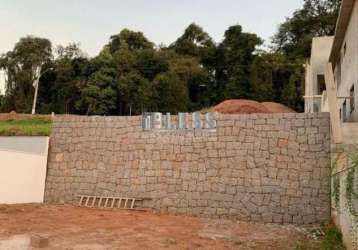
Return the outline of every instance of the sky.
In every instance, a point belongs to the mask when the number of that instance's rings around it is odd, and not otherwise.
[[[254,1],[240,0],[30,0],[1,0],[0,9],[0,54],[9,51],[20,38],[27,35],[33,35],[50,39],[54,45],[60,44],[65,45],[71,42],[80,43],[81,49],[90,56],[95,56],[108,41],[110,36],[118,33],[124,28],[144,32],[147,38],[155,43],[168,45],[175,41],[189,24],[194,22],[203,27],[216,42],[221,42],[225,31],[229,26],[238,24],[242,25],[245,32],[252,32],[257,34],[267,42],[272,35],[276,32],[279,25],[297,9],[302,6],[304,0],[258,0]],[[3,80],[0,72],[0,92]]]

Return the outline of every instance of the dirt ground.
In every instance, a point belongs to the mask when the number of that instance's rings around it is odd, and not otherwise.
[[[292,226],[267,225],[221,220],[212,220],[200,218],[158,214],[154,214],[150,212],[118,210],[114,211],[108,210],[101,210],[64,206],[42,205],[13,205],[9,206],[0,206],[0,250],[17,250],[30,249],[30,236],[35,235],[49,236],[49,249],[80,250],[149,249],[158,250],[163,249],[188,250],[211,249],[215,250],[234,249],[295,249],[298,243],[310,241],[305,235],[305,229]]]
[[[37,115],[25,114],[19,114],[15,112],[12,112],[8,113],[0,113],[0,121],[15,120],[20,120],[35,119],[33,118],[47,120],[51,121],[52,120],[52,116],[50,115],[41,115],[35,114]]]

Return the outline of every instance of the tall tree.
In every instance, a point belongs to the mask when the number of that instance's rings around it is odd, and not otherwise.
[[[135,67],[142,75],[144,77],[151,81],[159,74],[165,72],[169,69],[169,64],[162,55],[162,54],[157,51],[153,49],[147,49],[137,52],[137,58],[136,62]]]
[[[210,71],[213,70],[215,60],[216,46],[213,40],[208,33],[203,30],[198,24],[192,23],[185,29],[184,34],[175,41],[170,47],[175,50],[175,52],[181,55],[187,55],[199,58],[200,62]]]
[[[119,34],[111,36],[109,44],[107,46],[109,47],[110,51],[112,54],[118,50],[122,48],[124,48],[128,49],[132,51],[146,49],[152,49],[155,45],[147,39],[142,32],[135,32],[127,29],[123,29]]]
[[[154,90],[153,97],[154,98],[153,109],[160,112],[168,112],[175,113],[183,111],[188,109],[189,98],[188,91],[186,84],[176,73],[170,71],[163,73],[159,74],[154,80],[153,85]]]
[[[225,33],[225,37],[222,43],[218,46],[216,72],[218,88],[223,94],[223,98],[227,99],[232,98],[249,98],[251,89],[249,77],[250,73],[250,66],[254,59],[254,52],[258,45],[262,44],[262,40],[255,34],[247,33],[243,32],[240,24],[235,26],[231,26]]]
[[[0,69],[4,69],[6,76],[6,96],[5,105],[7,110],[15,110],[18,112],[29,112],[31,109],[33,93],[33,88],[32,84],[35,79],[35,73],[38,67],[42,66],[50,62],[52,58],[52,49],[51,42],[47,39],[29,36],[28,37],[22,38],[15,45],[14,49],[8,52],[0,57]]]
[[[203,67],[199,64],[198,58],[185,56],[176,56],[169,61],[170,67],[170,71],[176,74],[179,78],[185,84],[189,98],[187,103],[186,110],[191,111],[199,109],[205,106],[204,99],[203,97],[205,93],[204,91],[209,83],[208,80],[208,71]]]
[[[289,78],[286,82],[282,89],[281,102],[286,105],[297,111],[302,111],[303,109],[302,95],[303,96],[304,71],[303,67],[297,67],[296,65],[292,65],[289,69]]]
[[[143,112],[148,111],[151,107],[151,103],[153,95],[153,89],[149,80],[143,77],[136,71],[132,71],[132,72],[120,77],[118,81],[118,86],[120,98],[120,108],[122,113],[127,114],[140,114]]]
[[[91,59],[87,65],[83,69],[83,78],[81,78],[79,82],[81,85],[79,89],[80,91],[80,96],[78,100],[76,100],[76,108],[81,114],[109,115],[114,114],[117,108],[117,87],[116,80],[117,74],[113,57],[108,47],[105,47],[100,53],[99,55]]]
[[[275,99],[274,94],[274,84],[275,86],[274,77],[274,73],[278,68],[278,59],[275,55],[268,53],[264,52],[255,57],[251,66],[250,67],[250,73],[251,91],[250,96],[251,94],[251,99],[258,101],[266,101]]]
[[[310,53],[312,38],[316,36],[327,36],[334,35],[335,27],[339,11],[341,0],[304,0],[304,4],[302,8],[294,12],[293,17],[287,18],[285,22],[281,24],[277,33],[273,38],[273,47],[275,51],[286,54],[290,59],[294,59],[298,57],[305,58],[309,57]]]
[[[255,58],[251,66],[250,80],[252,85],[251,95],[251,99],[259,101],[275,101],[286,105],[298,111],[302,111],[302,103],[304,75],[301,59],[292,60],[287,58],[286,56],[279,53],[270,53],[264,52],[258,54]]]
[[[56,49],[57,58],[52,63],[44,75],[40,78],[40,85],[39,104],[38,111],[42,113],[48,113],[52,112],[61,113],[78,113],[75,103],[80,97],[80,90],[85,84],[85,83],[92,72],[89,71],[90,60],[86,57],[85,53],[81,51],[78,44],[70,44],[67,46],[58,46]]]
[[[115,78],[115,71],[112,69],[104,67],[92,74],[90,78],[80,91],[81,93],[81,97],[76,103],[78,110],[84,109],[87,115],[108,115],[112,113],[116,109],[117,97],[116,93]]]

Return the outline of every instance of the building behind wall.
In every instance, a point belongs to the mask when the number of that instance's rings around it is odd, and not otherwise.
[[[355,101],[358,97],[358,5],[357,0],[343,0],[339,17],[337,22],[337,26],[334,37],[318,37],[313,39],[311,57],[306,66],[305,106],[305,112],[309,113],[318,112],[330,112],[327,97],[325,90],[325,79],[324,75],[327,64],[332,63],[335,81],[337,88],[337,96],[340,114],[340,118],[342,122],[354,122],[358,121],[358,111],[355,106]]]
[[[358,121],[358,112],[355,106],[355,101],[358,97],[357,88],[358,90],[358,2],[355,0],[343,0],[342,6],[337,25],[335,37],[331,53],[329,60],[332,64],[334,72],[337,89],[337,93],[340,115],[342,122],[354,122]]]
[[[331,116],[331,139],[332,189],[332,206],[331,215],[333,220],[343,233],[343,239],[348,250],[354,250],[358,249],[358,219],[357,215],[358,207],[358,200],[354,199],[348,202],[349,196],[347,192],[349,185],[348,176],[350,173],[355,181],[358,178],[355,164],[352,164],[350,157],[357,154],[358,132],[358,108],[356,105],[358,98],[358,0],[342,0],[341,8],[334,37],[330,38],[324,37],[314,38],[312,42],[312,51],[310,60],[306,64],[305,109],[305,113],[326,112],[330,112]],[[358,182],[356,182],[350,188],[358,192]],[[326,87],[321,86],[323,82]]]
[[[329,37],[319,37],[313,38],[312,45],[311,54],[311,58],[306,64],[306,76],[305,95],[305,112],[308,113],[321,112],[323,108],[322,105],[322,95],[324,94],[325,86],[324,76],[325,68],[327,64],[331,51],[334,38],[333,36]]]

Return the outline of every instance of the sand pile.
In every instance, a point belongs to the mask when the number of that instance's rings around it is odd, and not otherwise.
[[[243,114],[264,113],[295,113],[295,111],[281,104],[273,102],[266,102],[260,103],[256,101],[248,100],[243,100],[240,99],[236,100],[227,100],[219,104],[212,108],[211,109],[210,111],[215,112],[217,112],[227,114]]]

